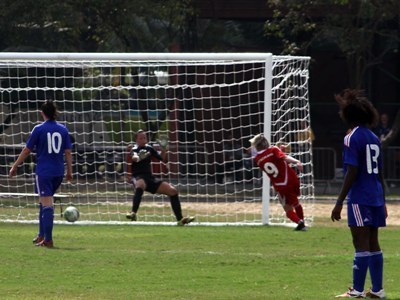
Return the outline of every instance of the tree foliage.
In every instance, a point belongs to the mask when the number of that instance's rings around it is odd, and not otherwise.
[[[384,1],[372,0],[355,1],[349,0],[269,0],[268,4],[273,10],[273,18],[265,23],[265,34],[280,39],[282,44],[282,53],[289,54],[306,54],[310,46],[319,43],[330,43],[344,55],[347,61],[351,87],[358,88],[363,87],[363,80],[369,68],[381,62],[383,56],[393,49],[399,41],[398,31],[399,27],[398,21],[400,10],[400,0],[388,0]]]
[[[36,0],[4,0],[0,14],[0,48],[26,51],[32,49],[50,51],[60,51],[64,52],[73,51],[120,51],[165,51],[174,41],[179,39],[180,35],[186,27],[186,22],[194,13],[190,0],[149,0],[145,1],[133,0],[101,0],[68,0],[62,1]]]

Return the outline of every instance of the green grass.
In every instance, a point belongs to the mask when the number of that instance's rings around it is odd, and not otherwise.
[[[218,227],[190,226],[186,227],[164,226],[80,226],[56,225],[54,231],[55,249],[37,248],[30,243],[36,232],[36,225],[29,225],[0,223],[0,235],[2,239],[0,246],[0,299],[217,299],[333,299],[335,294],[342,293],[351,283],[351,272],[353,253],[349,231],[344,224],[315,226],[307,232],[296,232],[284,227]],[[398,283],[400,276],[400,250],[399,227],[389,227],[382,230],[380,236],[385,258],[385,279],[384,284],[389,299],[400,299],[400,289]],[[370,286],[369,278],[366,287]]]

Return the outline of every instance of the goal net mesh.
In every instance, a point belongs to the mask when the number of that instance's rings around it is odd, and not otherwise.
[[[300,57],[272,56],[272,70],[266,68],[265,59],[170,59],[166,60],[144,59],[8,59],[0,58],[0,221],[32,222],[38,219],[37,198],[34,193],[34,179],[35,157],[34,153],[20,166],[15,177],[9,179],[8,172],[24,146],[33,127],[41,122],[40,107],[44,100],[53,98],[60,112],[58,120],[69,129],[73,145],[73,182],[63,182],[55,198],[56,211],[55,220],[62,222],[61,211],[71,204],[80,210],[80,222],[128,222],[124,215],[132,208],[133,187],[125,181],[127,146],[134,142],[134,134],[140,129],[147,131],[149,143],[159,150],[165,143],[168,147],[168,163],[153,161],[153,173],[177,187],[184,215],[193,215],[200,224],[262,224],[262,208],[263,174],[252,161],[249,139],[266,129],[264,121],[270,119],[270,139],[272,144],[285,144],[288,154],[303,161],[304,169],[299,175],[301,183],[300,201],[303,205],[307,223],[312,222],[314,197],[308,93],[308,58]],[[174,220],[168,196],[145,193],[138,215],[138,223],[170,223]],[[290,224],[273,189],[268,187],[268,215],[270,224]],[[266,80],[272,80],[271,90],[265,91]],[[270,115],[266,119],[265,110]]]

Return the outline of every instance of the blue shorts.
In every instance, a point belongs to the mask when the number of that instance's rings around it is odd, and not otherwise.
[[[61,184],[63,180],[63,176],[49,177],[40,176],[36,175],[35,178],[35,191],[39,196],[40,197],[44,197],[53,196]]]
[[[386,226],[386,214],[384,206],[371,206],[359,204],[347,204],[348,218],[348,225],[352,227],[361,227],[368,226],[377,228]]]

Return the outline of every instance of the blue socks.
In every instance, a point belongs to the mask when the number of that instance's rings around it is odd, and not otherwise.
[[[39,205],[39,229],[38,236],[43,237],[44,237],[44,232],[42,219],[43,207],[41,203]]]
[[[367,251],[359,252],[356,251],[354,259],[353,270],[353,288],[361,293],[364,289],[364,287],[366,276],[368,269],[370,274],[372,285],[372,291],[379,292],[383,287],[383,256],[382,251],[372,252]]]
[[[41,218],[43,229],[44,235],[44,239],[46,242],[51,241],[52,241],[52,235],[54,216],[54,210],[53,206],[44,206],[42,209],[42,220]]]
[[[379,292],[383,287],[383,256],[382,251],[378,251],[376,252],[372,252],[370,253],[369,262],[369,269],[372,285],[372,291],[375,292]]]
[[[358,252],[356,250],[355,254],[353,266],[353,287],[356,291],[360,292],[364,292],[364,287],[366,276],[368,269],[369,265],[370,253],[371,252],[367,251]]]

